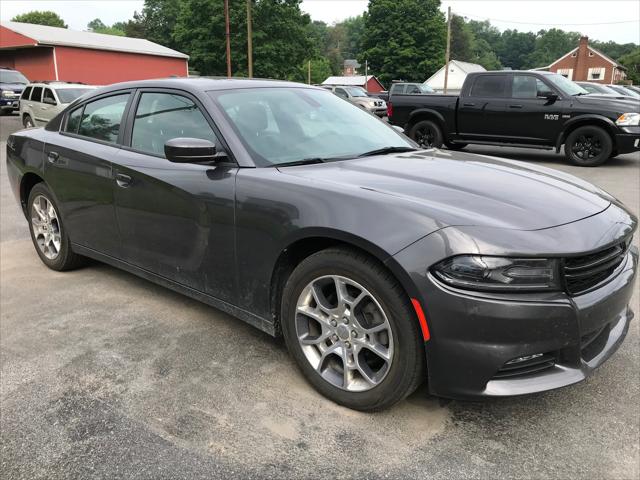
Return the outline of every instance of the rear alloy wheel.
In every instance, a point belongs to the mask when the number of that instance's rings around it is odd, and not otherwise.
[[[366,411],[383,409],[396,403],[414,391],[425,377],[425,360],[424,345],[415,316],[408,298],[395,279],[378,263],[364,254],[346,249],[334,248],[316,253],[301,262],[288,279],[283,292],[281,324],[287,347],[305,376],[318,391],[335,402],[354,409]]]
[[[76,254],[71,250],[70,243],[63,226],[59,211],[48,188],[42,182],[34,186],[30,193],[28,201],[28,215],[31,236],[35,248],[43,263],[53,270],[62,271],[76,268],[84,262],[85,258]]]
[[[424,120],[415,124],[410,130],[410,138],[424,148],[441,148],[443,144],[443,135],[438,125],[430,120]]]
[[[585,126],[578,128],[569,134],[565,144],[565,156],[574,164],[580,166],[599,166],[612,156],[613,147],[611,138],[606,131],[599,127],[593,126]]]
[[[35,125],[30,115],[25,115],[23,119],[23,126],[26,128],[31,128],[35,127]]]

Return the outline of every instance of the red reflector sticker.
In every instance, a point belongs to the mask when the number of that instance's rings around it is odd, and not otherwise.
[[[423,336],[425,342],[430,339],[430,334],[425,315],[420,303],[417,299],[411,299],[414,308],[419,321]]]

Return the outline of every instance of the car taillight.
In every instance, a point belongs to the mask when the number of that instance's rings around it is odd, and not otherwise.
[[[392,117],[393,113],[393,106],[391,102],[387,102],[387,117],[390,118]]]

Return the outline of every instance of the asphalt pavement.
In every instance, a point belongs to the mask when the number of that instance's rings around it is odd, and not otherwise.
[[[315,392],[297,371],[282,343],[223,313],[98,262],[75,272],[57,273],[47,269],[38,259],[30,240],[26,223],[7,185],[4,141],[19,125],[17,116],[0,118],[0,372],[0,458],[2,479],[52,479],[347,478],[480,478],[637,479],[640,475],[640,375],[639,322],[636,318],[621,349],[585,383],[542,394],[476,403],[439,400],[428,396],[423,388],[394,408],[378,414],[358,413],[335,405]],[[594,169],[568,166],[562,156],[544,151],[469,146],[468,151],[522,160],[570,172],[594,183],[618,197],[637,215],[640,210],[640,155],[624,155]],[[639,312],[637,292],[633,299],[633,309]]]

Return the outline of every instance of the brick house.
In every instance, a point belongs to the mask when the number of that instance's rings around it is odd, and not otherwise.
[[[580,39],[579,46],[569,52],[545,68],[552,72],[561,74],[571,80],[578,81],[587,81],[606,84],[614,84],[626,79],[625,67],[596,49],[588,45],[588,37],[584,36]]]

